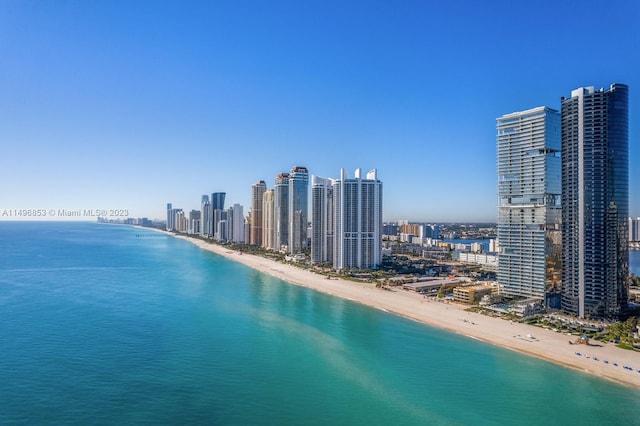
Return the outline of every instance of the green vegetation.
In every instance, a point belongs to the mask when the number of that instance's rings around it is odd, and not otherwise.
[[[613,341],[618,342],[617,346],[624,349],[640,350],[640,338],[634,337],[634,333],[636,333],[639,319],[638,317],[631,317],[626,320],[627,321],[614,323],[608,326],[602,334],[602,340],[607,341]]]

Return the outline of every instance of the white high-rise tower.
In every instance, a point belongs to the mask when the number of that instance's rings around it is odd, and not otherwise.
[[[375,269],[380,265],[382,256],[382,183],[377,178],[377,173],[375,169],[362,178],[360,169],[356,170],[354,178],[348,178],[345,170],[341,168],[340,177],[333,184],[334,236],[333,264],[335,270],[350,269]]]
[[[536,298],[542,301],[547,295],[558,294],[547,302],[559,308],[559,295],[561,280],[561,202],[560,115],[558,111],[545,107],[538,107],[529,110],[507,114],[497,119],[497,147],[499,212],[497,228],[497,235],[501,250],[498,259],[498,280],[502,294],[512,297]]]

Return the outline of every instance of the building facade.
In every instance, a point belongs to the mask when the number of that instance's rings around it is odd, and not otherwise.
[[[262,236],[262,247],[266,249],[275,249],[274,216],[274,189],[270,189],[265,191],[263,195],[262,216],[263,231]]]
[[[263,221],[262,213],[263,195],[266,190],[266,183],[262,180],[252,185],[250,218],[250,235],[249,244],[262,246],[262,219]]]
[[[201,213],[199,210],[192,210],[189,215],[189,233],[194,235],[200,233],[200,229]]]
[[[167,203],[167,211],[166,230],[171,232],[174,228],[174,220],[172,204],[171,203]]]
[[[311,184],[312,198],[311,257],[311,261],[316,264],[333,263],[333,221],[334,217],[333,204],[333,180],[316,176],[312,176]]]
[[[210,208],[209,217],[210,222],[209,237],[218,240],[222,240],[218,232],[219,228],[218,225],[223,216],[225,198],[226,194],[223,192],[217,192],[211,194]]]
[[[560,112],[547,107],[538,107],[529,110],[507,114],[497,119],[498,222],[497,227],[497,236],[500,246],[497,277],[501,293],[509,297],[545,300],[549,294],[559,294],[561,283],[561,193]]]
[[[562,279],[562,309],[583,318],[600,318],[617,316],[626,309],[628,296],[628,160],[628,87],[623,84],[612,84],[608,90],[585,87],[573,90],[570,97],[562,99],[561,108],[562,132]]]
[[[289,173],[279,173],[276,178],[274,188],[274,245],[276,250],[283,252],[288,252],[289,218]]]
[[[245,243],[245,220],[243,210],[243,206],[236,203],[229,210],[228,217],[231,222],[229,226],[230,228],[230,233],[229,240],[234,243]]]
[[[333,187],[334,233],[333,266],[335,270],[352,269],[375,269],[380,265],[382,256],[382,182],[377,179],[377,173],[375,169],[371,171],[363,179],[360,168],[356,170],[354,178],[348,178],[345,170],[341,169],[340,178],[334,181]]]
[[[209,197],[208,195],[202,195],[201,200],[201,217],[200,234],[202,237],[206,237],[210,236],[212,232],[211,219],[211,211]]]
[[[226,193],[222,192],[211,193],[211,205],[213,210],[224,210],[224,208]]]
[[[288,181],[289,185],[289,213],[288,252],[292,254],[302,253],[307,250],[308,200],[309,175],[306,167],[295,166],[291,170]]]
[[[629,217],[629,223],[628,227],[629,231],[629,241],[632,242],[640,242],[640,217],[634,219],[631,217]]]

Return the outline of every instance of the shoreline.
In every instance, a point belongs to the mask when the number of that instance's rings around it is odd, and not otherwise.
[[[361,304],[433,327],[541,359],[640,390],[640,353],[618,348],[609,343],[598,343],[599,346],[571,345],[568,341],[574,341],[576,337],[526,324],[515,323],[502,319],[465,311],[467,306],[435,300],[407,290],[395,289],[391,291],[378,288],[372,283],[361,283],[335,278],[328,279],[313,272],[288,264],[280,263],[260,256],[238,252],[217,244],[153,228],[142,228],[155,230],[189,242],[200,248],[280,279],[290,284],[300,286]],[[633,367],[633,371],[627,370],[623,366]]]

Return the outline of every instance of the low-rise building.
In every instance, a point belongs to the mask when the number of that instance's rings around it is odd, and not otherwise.
[[[484,269],[492,271],[497,271],[497,256],[493,255],[478,253],[468,253],[457,251],[453,253],[453,259],[461,262],[470,263],[481,265]]]
[[[425,277],[421,278],[412,278],[410,282],[402,282],[403,289],[410,290],[421,293],[433,293],[437,292],[442,288],[444,292],[448,292],[454,287],[461,284],[459,280],[448,278],[436,278]],[[402,279],[406,281],[406,278]]]
[[[455,301],[468,304],[472,304],[478,302],[485,295],[489,295],[494,291],[494,287],[486,285],[475,285],[477,286],[458,287],[454,288],[453,292]]]

